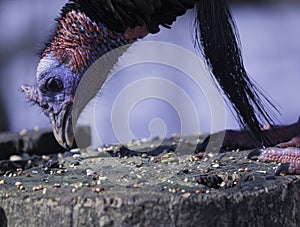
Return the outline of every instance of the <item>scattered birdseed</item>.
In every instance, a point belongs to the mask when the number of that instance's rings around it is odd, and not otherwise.
[[[72,167],[73,168],[77,166],[81,165],[81,163],[77,161],[72,163],[71,162],[70,167]]]
[[[40,190],[39,187],[35,186],[31,189],[34,191],[36,191]]]
[[[24,170],[17,170],[17,175],[20,176],[22,175],[23,171]]]
[[[168,153],[166,154],[165,154],[160,158],[165,159],[166,159],[170,158],[170,154]]]
[[[76,153],[80,152],[80,148],[73,148],[75,149],[71,149],[70,152],[75,153]],[[73,155],[73,157],[74,157],[74,156]]]
[[[23,190],[25,190],[25,188],[22,184],[18,189]]]
[[[64,170],[57,170],[56,173],[60,175],[64,173]]]
[[[81,159],[81,155],[79,154],[74,154],[73,157],[75,159]]]
[[[155,161],[157,158],[153,156],[151,156],[150,159],[150,161]]]
[[[221,181],[220,187],[225,187],[226,185],[227,184],[223,181],[222,183]]]
[[[95,174],[95,171],[90,169],[87,169],[86,171],[86,175],[89,176],[91,176]]]
[[[98,180],[100,181],[104,181],[108,179],[107,178],[106,176],[99,176]]]
[[[83,186],[83,183],[78,183],[73,185],[75,189],[78,189]]]
[[[136,164],[136,167],[139,168],[143,166],[143,162],[140,162]]]
[[[210,170],[209,169],[205,169],[204,168],[203,173],[208,173]]]
[[[191,194],[192,193],[185,193],[181,195],[183,198],[189,198]]]
[[[145,153],[144,153],[140,156],[143,158],[147,158],[149,156]]]
[[[38,191],[48,188],[46,186],[40,185],[39,186],[35,186],[33,187],[33,191]]]
[[[250,172],[252,170],[250,168],[246,167],[245,170],[245,172]]]
[[[9,170],[6,174],[5,172],[5,176],[10,177],[14,176],[12,175],[14,174],[10,171]]]
[[[42,155],[42,159],[46,161],[49,161],[50,159],[50,157],[46,155]]]
[[[57,183],[56,182],[53,186],[54,189],[57,189],[61,187],[61,185]]]
[[[19,134],[20,136],[24,136],[28,134],[28,130],[26,129],[24,129],[20,131]]]
[[[221,166],[217,163],[215,164],[213,164],[212,167],[217,168]]]
[[[263,170],[259,170],[255,172],[257,173],[266,174],[268,172]]]
[[[176,193],[177,191],[177,189],[175,188],[169,188],[169,192],[172,193]]]
[[[105,150],[101,147],[100,147],[98,148],[97,149],[98,152],[103,152]]]
[[[17,182],[16,181],[15,186],[19,187],[23,184],[21,182]]]
[[[208,156],[210,158],[214,157],[214,155],[212,152],[208,153],[207,157]]]
[[[93,187],[92,192],[97,193],[101,192],[105,190],[103,187],[96,187],[98,188],[94,188]]]
[[[13,155],[11,156],[10,156],[9,160],[13,162],[16,161],[24,160],[23,159],[21,156],[17,155]]]

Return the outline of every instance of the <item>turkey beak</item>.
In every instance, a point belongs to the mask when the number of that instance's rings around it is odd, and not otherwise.
[[[56,108],[47,106],[44,110],[45,114],[49,116],[52,125],[53,133],[58,143],[63,147],[68,150],[73,147],[74,140],[74,136],[72,122],[72,102],[65,102],[61,104],[55,104],[59,106],[55,112]],[[24,85],[20,88],[24,92],[28,99],[39,105],[44,109],[43,101],[40,95],[38,89],[34,86]]]
[[[72,122],[72,104],[68,103],[64,104],[62,104],[62,106],[61,110],[57,113],[49,113],[49,117],[51,121],[52,125],[53,133],[58,143],[63,147],[68,150],[72,148],[73,146],[74,140],[74,136]]]

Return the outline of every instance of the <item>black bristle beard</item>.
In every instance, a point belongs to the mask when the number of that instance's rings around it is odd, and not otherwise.
[[[250,129],[252,137],[257,141],[258,145],[263,145],[269,141],[265,133],[264,136],[261,132],[262,121],[271,125],[274,123],[270,113],[272,113],[271,109],[277,109],[261,91],[257,87],[249,77],[244,67],[240,49],[240,43],[237,30],[226,0],[202,0],[197,3],[196,34],[196,43],[203,55],[211,71],[223,92],[229,100],[231,105],[237,114],[237,118],[242,127]]]

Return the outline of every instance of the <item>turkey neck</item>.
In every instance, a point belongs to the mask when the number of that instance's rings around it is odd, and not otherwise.
[[[137,39],[137,37],[130,36],[127,32],[123,34],[112,31],[105,27],[103,24],[94,22],[83,12],[72,10],[57,20],[58,22],[55,34],[55,36],[50,44],[46,48],[41,57],[43,57],[50,53],[57,58],[59,62],[71,68],[73,72],[77,73],[82,75],[93,62],[106,53],[114,49],[124,45],[134,43]]]

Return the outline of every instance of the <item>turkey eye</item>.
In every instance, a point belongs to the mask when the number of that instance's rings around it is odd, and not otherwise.
[[[50,78],[46,83],[46,87],[48,91],[58,92],[62,90],[63,88],[63,84],[61,80],[56,78]]]

